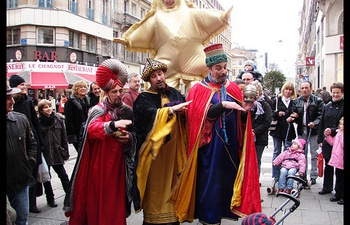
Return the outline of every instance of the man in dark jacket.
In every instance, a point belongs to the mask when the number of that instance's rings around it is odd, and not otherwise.
[[[41,211],[37,208],[36,201],[37,195],[42,195],[42,188],[41,184],[36,182],[37,178],[37,174],[38,166],[42,163],[41,156],[41,150],[44,146],[43,141],[42,132],[34,105],[31,99],[29,99],[27,92],[27,87],[25,81],[21,76],[17,75],[12,75],[9,80],[10,87],[15,88],[13,87],[20,88],[21,92],[13,96],[15,101],[14,107],[14,111],[19,112],[25,114],[30,124],[35,139],[37,143],[37,159],[36,157],[37,165],[33,171],[33,179],[30,184],[29,193],[30,209],[29,207],[30,212],[35,213],[40,213]],[[48,193],[47,190],[52,189],[51,182],[47,181],[44,185],[47,197],[50,196],[48,200],[48,204],[52,207],[57,207],[57,205],[54,201],[53,193]]]
[[[343,100],[344,89],[343,84],[339,82],[336,82],[331,85],[330,89],[331,91],[332,99],[324,108],[321,118],[318,130],[318,135],[317,142],[322,149],[322,154],[325,161],[324,176],[323,183],[323,187],[319,194],[322,195],[326,194],[331,193],[333,189],[333,185],[334,169],[332,166],[328,165],[329,159],[330,161],[332,151],[332,147],[325,139],[324,133],[327,127],[328,128],[332,129],[330,134],[333,138],[336,134],[336,131],[338,128],[339,121],[342,116],[343,118],[344,108],[344,98]],[[333,198],[334,201],[338,201],[339,199]]]
[[[10,88],[8,85],[7,89],[6,108],[6,160],[7,166],[6,173],[7,171],[6,180],[6,193],[9,199],[11,205],[16,211],[17,214],[16,225],[24,225],[28,223],[29,207],[29,187],[28,185],[31,179],[33,170],[36,166],[37,145],[27,117],[24,114],[13,111],[14,100],[12,95],[21,91],[19,88]]]
[[[302,95],[295,100],[295,107],[294,111],[288,119],[288,121],[294,121],[297,125],[297,130],[298,138],[301,138],[307,141],[304,151],[307,159],[309,146],[308,145],[310,142],[311,165],[310,176],[311,180],[310,181],[311,185],[316,184],[316,180],[318,176],[317,167],[317,157],[318,153],[316,152],[318,148],[317,138],[318,130],[318,126],[320,122],[323,108],[324,108],[324,103],[322,99],[312,94],[312,85],[310,81],[305,80],[300,84],[300,88]],[[307,176],[307,170],[308,166],[306,166],[305,180]]]

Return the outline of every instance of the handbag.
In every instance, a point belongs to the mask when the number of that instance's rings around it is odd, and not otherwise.
[[[44,183],[48,181],[50,181],[51,178],[49,172],[48,166],[44,157],[43,153],[41,153],[42,162],[38,167],[37,181],[40,183]]]
[[[270,131],[274,131],[276,128],[278,121],[279,120],[272,120],[270,126],[268,130]],[[278,96],[276,96],[276,109],[275,109],[277,112],[278,102]]]

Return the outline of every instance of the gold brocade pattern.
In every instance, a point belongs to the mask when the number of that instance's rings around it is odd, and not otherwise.
[[[148,223],[168,223],[177,221],[174,211],[174,207],[173,203],[168,201],[172,189],[178,178],[179,171],[181,171],[186,161],[186,146],[187,142],[186,129],[186,123],[183,122],[180,117],[175,114],[169,119],[169,107],[158,109],[155,121],[152,129],[148,135],[140,150],[139,164],[137,168],[137,175],[138,179],[137,184],[140,192],[141,204],[144,215],[144,221]],[[164,95],[162,95],[162,106],[170,100]],[[164,142],[170,134],[170,140],[166,143]]]

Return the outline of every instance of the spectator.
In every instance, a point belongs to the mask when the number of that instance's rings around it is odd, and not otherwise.
[[[261,84],[263,81],[263,77],[261,73],[256,69],[256,65],[255,65],[254,61],[250,60],[247,60],[245,63],[244,68],[236,78],[242,79],[242,75],[246,72],[250,72],[253,76],[254,80],[258,80]]]
[[[13,98],[13,94],[20,93],[22,89],[16,88],[11,88],[7,85],[6,98],[6,175],[6,194],[12,207],[16,212],[16,225],[24,225],[28,224],[29,207],[28,184],[31,180],[34,168],[37,167],[37,145],[28,119],[24,114],[14,111],[14,106],[15,102]]]
[[[79,80],[74,83],[72,89],[72,93],[65,104],[65,108],[64,112],[65,116],[65,123],[67,134],[69,144],[71,142],[79,154],[80,149],[79,149],[81,142],[81,133],[88,115],[89,104],[87,97],[87,90],[88,86],[84,80]]]
[[[64,161],[68,160],[69,156],[69,150],[66,131],[64,123],[64,117],[57,113],[53,112],[52,107],[52,102],[47,100],[43,99],[38,104],[39,119],[42,130],[44,141],[44,146],[43,153],[46,161],[48,165],[50,172],[50,166],[54,169],[61,181],[63,189],[67,194],[69,187],[69,180],[68,176],[64,167]],[[47,186],[45,181],[44,185],[46,197],[48,204],[52,207],[56,207],[57,205],[54,198],[54,193],[52,189],[51,185]]]
[[[140,86],[140,75],[136,73],[130,73],[128,77],[129,89],[128,91],[124,93],[122,97],[122,101],[131,108],[133,108],[133,104],[138,95],[139,95],[140,91],[139,92]]]
[[[337,134],[334,137],[330,136],[331,132],[330,128],[327,128],[324,133],[325,133],[325,139],[332,147],[332,152],[331,157],[328,163],[330,165],[336,168],[336,177],[335,192],[334,196],[330,198],[331,203],[336,201],[338,204],[343,205],[344,203],[344,197],[343,199],[344,193],[344,139],[343,135],[344,127],[344,121],[343,117],[342,117],[339,122],[339,129],[336,130]]]
[[[90,108],[91,108],[97,104],[100,100],[101,90],[102,89],[98,86],[96,81],[95,81],[91,83],[89,87],[88,100],[89,98]]]
[[[29,200],[30,204],[29,211],[33,213],[38,213],[42,212],[37,208],[36,202],[37,192],[37,187],[39,194],[42,190],[42,187],[40,183],[37,183],[37,175],[38,165],[41,164],[41,149],[43,146],[43,139],[41,129],[37,115],[32,101],[28,97],[27,91],[27,87],[24,79],[18,75],[12,75],[9,80],[10,87],[15,87],[21,89],[20,93],[14,95],[13,97],[15,101],[14,107],[14,111],[19,112],[25,114],[29,122],[37,144],[37,152],[36,150],[37,155],[36,159],[37,165],[33,171],[33,178],[29,185]]]
[[[258,79],[256,79],[256,78],[253,72],[248,70],[248,71],[243,72],[240,77],[241,77],[241,78],[245,83],[247,85],[254,81],[255,80],[257,80],[261,83],[262,82]],[[265,101],[269,104],[272,109],[273,105],[273,102],[267,93],[263,90],[262,94],[264,95]]]
[[[127,72],[125,66],[119,61],[115,59],[107,59],[97,68],[96,75],[96,79],[97,83],[105,93],[106,98],[91,109],[87,121],[87,127],[84,132],[82,146],[71,179],[71,187],[69,192],[66,196],[63,209],[69,218],[69,225],[80,225],[84,224],[95,225],[126,225],[126,217],[130,215],[131,208],[131,197],[132,187],[128,185],[134,180],[126,174],[133,176],[133,173],[128,173],[134,168],[128,168],[130,160],[133,167],[133,165],[136,148],[135,147],[136,142],[132,124],[133,115],[131,109],[121,102],[121,98],[127,77]]]
[[[289,123],[287,120],[293,112],[294,105],[294,101],[296,98],[296,93],[294,84],[291,82],[285,82],[281,89],[281,93],[275,98],[273,117],[273,120],[277,120],[276,129],[271,131],[270,130],[270,134],[273,138],[273,144],[274,148],[272,160],[274,160],[281,152],[283,147],[283,151],[292,145],[292,140],[296,138],[296,133],[295,128],[291,120]],[[272,171],[272,177],[277,180],[279,178],[279,174],[280,168],[273,166]]]
[[[243,215],[261,211],[260,192],[257,159],[253,138],[250,111],[254,104],[244,102],[242,93],[236,84],[227,80],[227,58],[221,44],[214,44],[205,48],[208,76],[191,88],[187,97],[187,101],[192,101],[187,110],[189,134],[187,154],[188,158],[171,200],[174,202],[177,216],[180,222],[191,221],[196,217],[202,224],[220,224],[223,218],[234,220]]]
[[[326,104],[331,101],[332,97],[330,93],[327,91],[326,87],[323,87],[321,93],[321,97],[323,100],[325,104]]]
[[[253,75],[252,73],[247,71],[248,72],[244,72],[241,77],[243,78],[241,78],[245,83],[247,85],[248,85],[253,81],[255,80]]]
[[[322,113],[318,129],[318,135],[317,142],[322,149],[322,153],[325,163],[322,190],[318,193],[321,195],[327,194],[332,192],[333,188],[333,184],[334,170],[333,166],[328,163],[330,159],[332,154],[332,147],[325,139],[325,130],[328,129],[326,134],[332,137],[336,135],[340,119],[340,118],[344,116],[344,87],[343,83],[339,82],[334,82],[330,87],[332,98],[331,102],[324,106],[324,109]]]
[[[51,93],[48,97],[48,100],[51,101],[52,109],[55,113],[56,111],[56,100],[52,94]]]
[[[250,84],[255,86],[258,92],[256,101],[254,102],[254,106],[251,110],[252,122],[252,130],[255,144],[256,152],[258,163],[258,170],[260,176],[261,166],[261,160],[263,152],[265,148],[268,144],[268,133],[269,129],[272,119],[272,113],[270,105],[265,101],[265,97],[263,95],[263,89],[261,83],[256,80],[250,83]]]
[[[137,150],[139,159],[134,160],[138,163],[136,172],[137,176],[137,188],[139,195],[135,194],[134,202],[136,211],[143,209],[143,224],[179,224],[174,211],[174,205],[168,199],[174,186],[180,172],[186,160],[186,122],[183,115],[186,108],[189,103],[183,103],[184,99],[180,92],[176,89],[167,85],[165,79],[165,74],[167,70],[167,65],[158,61],[148,58],[142,74],[142,79],[146,82],[150,82],[150,88],[146,91],[140,93],[134,103],[133,109],[135,126],[137,131]]]
[[[67,99],[66,95],[62,94],[61,97],[59,104],[58,110],[59,108],[59,114],[60,112],[63,116],[64,115],[64,111],[65,103],[66,103],[68,99]]]
[[[316,180],[318,176],[317,167],[317,151],[318,147],[317,140],[318,130],[318,126],[321,120],[322,111],[324,107],[324,102],[319,98],[311,93],[312,91],[312,82],[305,80],[303,80],[300,85],[302,96],[298,97],[295,101],[296,112],[293,112],[288,119],[289,122],[295,122],[297,125],[297,133],[299,139],[303,139],[307,141],[307,143],[304,150],[305,152],[306,159],[308,159],[308,144],[310,144],[311,164],[310,176],[311,180],[310,181],[311,185],[316,184]],[[306,166],[305,180],[307,180],[308,163]]]
[[[246,85],[245,81],[241,79],[238,78],[236,79],[232,82],[236,83],[242,92],[243,94],[243,91]]]
[[[304,139],[299,139],[293,141],[291,146],[285,151],[279,154],[273,161],[273,166],[276,167],[281,164],[280,173],[278,183],[278,193],[284,192],[290,195],[293,188],[294,179],[285,179],[290,175],[295,175],[299,170],[299,175],[303,177],[305,173],[306,165],[306,158],[303,150],[306,142]]]

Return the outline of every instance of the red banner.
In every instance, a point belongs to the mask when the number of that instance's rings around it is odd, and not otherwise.
[[[314,66],[315,64],[315,57],[306,57],[306,66]]]

